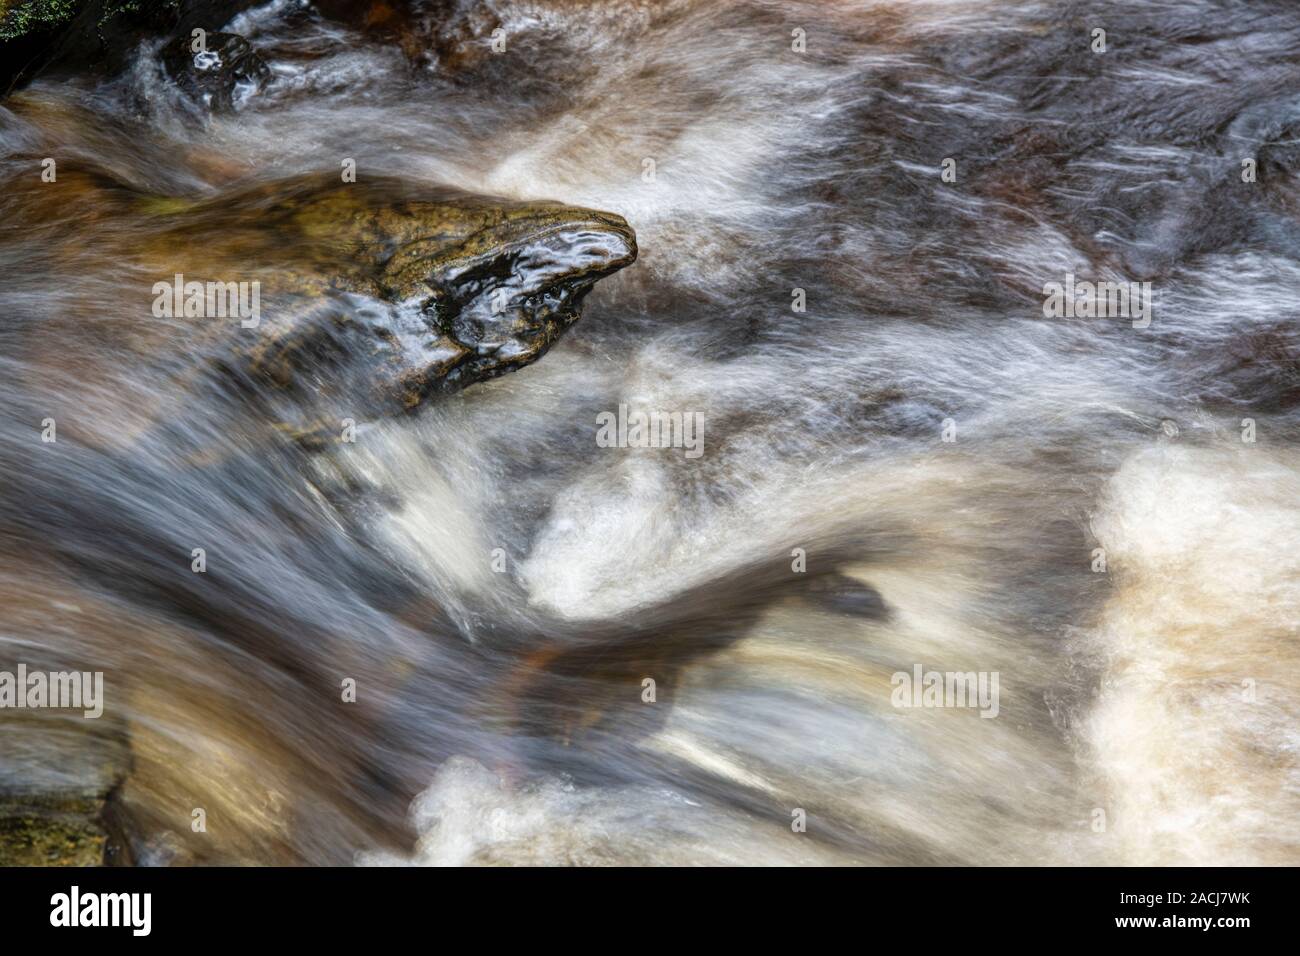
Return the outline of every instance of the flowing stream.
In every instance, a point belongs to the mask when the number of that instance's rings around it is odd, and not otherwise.
[[[278,0],[211,27],[245,37],[269,67],[266,83],[209,114],[175,88],[150,40],[119,78],[40,79],[0,106],[0,667],[105,672],[105,714],[0,710],[0,779],[10,791],[110,788],[107,823],[134,863],[1215,864],[1300,862],[1300,340],[1299,75],[1300,11],[1282,2],[1053,3],[703,0],[417,4],[410,20],[328,18],[305,3]],[[151,312],[153,284],[176,271],[236,281],[306,268],[265,205],[298,181],[341,182],[351,160],[357,180],[423,194],[552,201],[621,215],[636,232],[637,261],[594,285],[579,321],[535,364],[391,415],[308,385],[291,405],[221,374],[226,337],[195,340]],[[1131,288],[1134,314],[1044,314],[1045,285],[1069,280]],[[698,426],[678,448],[600,441],[601,422],[651,412]],[[935,707],[899,684],[930,672],[978,675],[994,697]],[[348,417],[356,440],[300,442],[293,434]],[[159,223],[190,208],[191,241],[177,246]],[[268,292],[268,327],[288,313]]]

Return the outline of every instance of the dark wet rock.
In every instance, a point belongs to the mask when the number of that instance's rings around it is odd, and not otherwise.
[[[635,261],[637,249],[632,227],[615,214],[544,201],[514,202],[386,179],[331,184],[312,177],[270,184],[216,201],[190,205],[158,221],[157,273],[194,272],[175,252],[203,243],[208,262],[218,262],[228,247],[233,275],[241,262],[259,262],[264,319],[255,336],[243,337],[246,360],[225,351],[234,370],[250,375],[260,393],[267,385],[317,411],[368,417],[417,406],[431,394],[455,391],[535,362],[579,319],[584,299],[596,282]]]
[[[105,370],[90,343],[71,360],[109,378],[133,362],[144,363],[181,393],[256,405],[260,418],[294,439],[322,428],[337,441],[342,420],[359,424],[416,408],[429,398],[517,370],[541,358],[579,319],[586,297],[597,282],[636,260],[636,237],[625,219],[615,214],[547,201],[514,201],[468,193],[413,180],[371,175],[346,183],[334,175],[306,174],[196,197],[159,195],[133,188],[102,171],[60,176],[61,187],[88,209],[110,210],[124,222],[137,221],[147,227],[106,233],[97,253],[158,280],[143,292],[137,307],[154,321],[104,322],[105,337],[125,358]],[[115,442],[132,440],[173,411],[163,402],[145,409],[133,403],[134,433],[87,424],[78,434],[90,442],[111,432]],[[40,356],[55,337],[47,327],[31,346]],[[20,191],[43,188],[35,179],[18,190],[13,202],[26,202]],[[49,352],[49,362],[67,362],[67,354]],[[85,243],[84,231],[67,236],[69,243]]]
[[[201,42],[188,35],[177,38],[167,45],[161,57],[166,72],[179,89],[195,103],[215,112],[226,112],[236,109],[250,96],[262,89],[270,80],[270,71],[263,59],[243,37],[227,33],[207,33]]]

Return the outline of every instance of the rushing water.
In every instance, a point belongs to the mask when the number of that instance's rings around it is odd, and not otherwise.
[[[405,31],[353,27],[284,1],[243,14],[226,28],[247,37],[270,65],[270,82],[233,111],[204,117],[174,91],[149,44],[116,81],[42,80],[0,105],[0,482],[0,671],[14,664],[106,671],[105,718],[5,712],[0,768],[11,788],[58,789],[130,760],[111,813],[138,862],[1014,863],[1294,863],[1300,860],[1300,515],[1297,167],[1300,13],[1286,3],[1033,4],[1028,2],[497,2],[432,5]],[[249,193],[306,173],[337,180],[346,159],[366,178],[522,200],[544,198],[621,214],[636,229],[640,260],[595,287],[581,320],[538,364],[394,416],[362,416],[355,442],[303,448],[264,401],[188,369],[200,356],[149,313],[158,220],[129,195],[205,204],[210,239],[174,252],[191,274],[252,256],[236,238],[260,227]],[[1152,283],[1152,319],[1044,316],[1044,284],[1067,279]],[[684,448],[602,447],[597,416],[620,408],[701,416],[699,456]],[[896,673],[922,670],[998,675],[993,708],[895,706]],[[45,156],[58,159],[58,184],[39,180]]]

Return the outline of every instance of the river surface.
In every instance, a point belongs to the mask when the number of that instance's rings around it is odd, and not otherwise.
[[[432,5],[396,30],[277,1],[226,24],[263,55],[270,80],[212,116],[183,100],[146,42],[129,73],[110,81],[42,79],[0,103],[0,666],[106,672],[104,717],[4,711],[0,769],[9,788],[39,792],[113,779],[112,819],[134,862],[781,864],[1227,864],[1300,862],[1300,339],[1300,153],[1300,11],[1289,4],[940,2],[499,2]],[[176,250],[186,273],[240,279],[260,268],[237,239],[260,227],[253,192],[302,175],[337,181],[351,159],[358,177],[516,200],[548,199],[620,214],[636,231],[639,259],[591,290],[583,317],[538,363],[396,415],[358,413],[356,441],[303,445],[273,402],[194,368],[220,359],[184,344],[150,313],[159,213],[202,201],[205,239]],[[700,423],[692,447],[608,447],[599,425],[624,407]],[[1149,315],[1045,314],[1046,284],[1132,282]],[[973,674],[997,692],[979,706],[931,706],[899,685],[927,672]]]

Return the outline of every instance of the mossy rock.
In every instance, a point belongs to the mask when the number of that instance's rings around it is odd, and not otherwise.
[[[44,0],[0,0],[0,40],[10,40],[36,33],[49,33],[70,23],[73,19],[87,10],[92,11],[97,26],[103,27],[120,17],[131,17],[140,15],[145,7],[174,10],[180,6],[180,0],[164,0],[150,4],[135,0]]]
[[[42,32],[54,29],[70,21],[82,5],[74,0],[0,0],[0,40],[10,40],[36,32]]]
[[[0,866],[100,866],[103,862],[108,835],[100,823],[103,800],[71,797],[67,798],[36,798],[17,800],[0,799]]]

